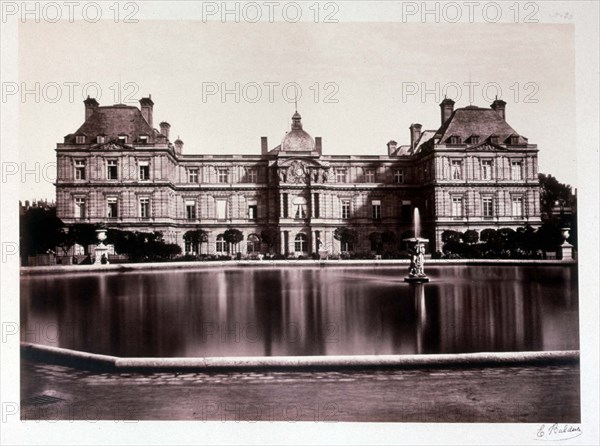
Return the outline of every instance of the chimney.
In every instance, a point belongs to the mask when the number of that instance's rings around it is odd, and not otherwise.
[[[414,123],[416,124],[413,124],[409,127],[410,131],[411,145],[411,149],[413,152],[419,139],[421,135],[421,133],[422,125],[417,123]]]
[[[268,153],[268,141],[267,137],[263,136],[262,138],[261,136],[261,155],[267,155]]]
[[[153,128],[153,106],[154,104],[151,98],[150,94],[149,97],[140,99],[141,111],[142,115],[151,128]]]
[[[320,156],[322,153],[322,137],[315,137],[315,149],[319,154]]]
[[[454,101],[450,99],[444,98],[444,100],[440,103],[441,113],[441,124],[443,125],[450,117],[453,112],[455,102]]]
[[[174,142],[175,150],[177,155],[181,155],[182,154],[183,146],[184,145],[183,141],[179,139],[179,136]]]
[[[503,120],[507,120],[505,118],[505,110],[506,102],[502,100],[500,100],[496,98],[492,104],[491,103],[491,107]]]
[[[92,98],[91,99],[89,95],[85,101],[84,99],[85,111],[85,120],[87,121],[92,114],[99,105],[99,104],[96,99]]]
[[[387,143],[388,151],[388,156],[396,156],[397,144],[397,142],[393,140],[392,140]]]
[[[169,123],[164,121],[159,124],[160,128],[160,133],[168,139],[169,137],[170,127],[171,127]]]

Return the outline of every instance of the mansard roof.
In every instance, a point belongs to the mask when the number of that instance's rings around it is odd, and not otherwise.
[[[146,135],[152,138],[158,136],[162,136],[149,125],[142,115],[140,110],[134,106],[129,106],[122,104],[117,104],[110,106],[102,106],[96,107],[90,116],[76,132],[65,137],[65,143],[75,143],[75,135],[85,134],[89,138],[94,141],[97,136],[105,136],[108,140],[117,138],[120,135],[129,135],[132,142],[141,135]]]
[[[468,106],[455,110],[452,114],[437,131],[435,137],[442,144],[447,143],[450,136],[459,136],[463,142],[474,135],[479,136],[479,141],[485,141],[492,135],[497,136],[499,143],[507,143],[511,135],[518,135],[518,144],[527,144],[527,138],[520,135],[499,115],[497,111],[487,108],[482,108],[475,106]]]

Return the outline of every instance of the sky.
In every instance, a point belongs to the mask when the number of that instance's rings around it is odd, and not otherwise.
[[[103,105],[122,103],[139,106],[138,100],[151,93],[154,104],[154,127],[164,120],[171,124],[171,141],[179,136],[184,142],[184,153],[259,154],[261,136],[268,136],[270,149],[278,145],[289,127],[296,96],[306,132],[323,138],[323,154],[386,154],[386,143],[392,139],[407,145],[411,123],[421,123],[424,129],[437,129],[441,123],[439,105],[444,93],[456,100],[456,108],[473,104],[487,108],[496,95],[507,102],[506,113],[508,124],[539,147],[539,172],[552,174],[561,181],[577,187],[575,139],[575,69],[574,26],[566,24],[458,24],[371,22],[309,23],[228,23],[185,20],[142,20],[137,23],[97,22],[24,23],[19,25],[18,60],[20,93],[39,84],[40,95],[30,94],[20,97],[18,126],[20,162],[30,170],[39,162],[40,182],[33,175],[21,187],[19,199],[54,198],[55,147],[67,133],[73,133],[83,123],[86,92]]]

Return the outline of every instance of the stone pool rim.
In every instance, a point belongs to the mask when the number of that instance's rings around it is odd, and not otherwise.
[[[181,270],[224,269],[302,267],[333,267],[337,266],[356,267],[393,267],[397,266],[408,267],[410,259],[395,259],[393,260],[251,260],[164,262],[136,263],[100,265],[62,265],[40,266],[20,266],[20,276],[82,273],[109,272],[113,273],[142,271]],[[426,267],[433,266],[459,266],[464,265],[479,266],[577,266],[577,260],[508,259],[427,259]]]
[[[20,342],[21,358],[43,363],[56,364],[81,369],[106,371],[119,373],[126,372],[195,371],[200,372],[223,371],[248,371],[266,369],[272,370],[339,369],[386,369],[390,368],[399,369],[430,368],[508,366],[527,365],[548,365],[579,362],[580,350],[550,351],[489,352],[450,354],[373,355],[301,356],[248,356],[171,358],[159,357],[117,357],[31,343]]]

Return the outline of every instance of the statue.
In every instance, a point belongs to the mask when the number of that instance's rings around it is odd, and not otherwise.
[[[411,263],[409,269],[409,277],[425,277],[424,270],[424,245],[419,243],[415,247],[414,251],[411,256]]]
[[[408,244],[411,251],[411,258],[408,277],[403,280],[409,282],[429,282],[429,278],[425,275],[424,270],[425,248],[425,244],[429,241],[426,239],[415,237],[403,240]]]

